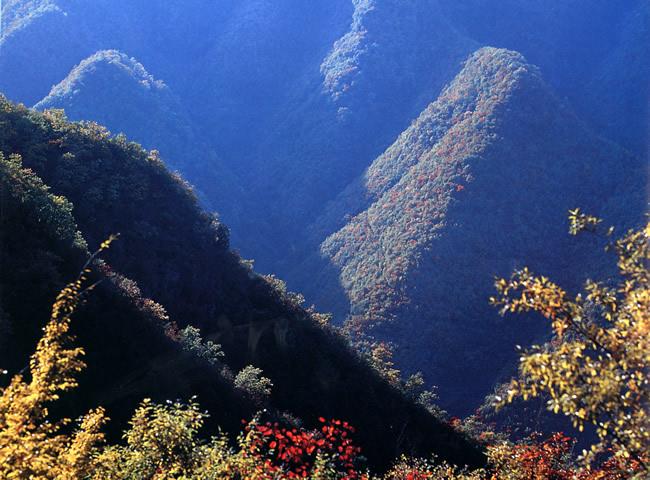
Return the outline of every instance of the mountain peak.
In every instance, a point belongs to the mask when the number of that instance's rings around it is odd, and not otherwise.
[[[229,212],[229,204],[226,200],[234,189],[236,184],[230,171],[202,137],[183,104],[172,90],[161,80],[154,78],[139,61],[118,50],[100,50],[82,61],[59,83],[53,87],[48,96],[35,105],[35,109],[42,110],[54,108],[64,109],[68,118],[74,121],[90,120],[100,123],[113,132],[120,132],[149,149],[157,149],[170,167],[183,171],[186,179],[192,183],[202,201],[212,209],[217,209],[227,217]],[[198,166],[197,159],[201,159],[204,165],[212,165],[208,171],[197,171]]]
[[[493,112],[517,94],[539,92],[528,99],[542,104],[559,104],[545,84],[537,67],[530,65],[519,52],[491,47],[484,47],[471,54],[456,77],[444,88],[438,99],[428,105],[390,147],[372,163],[363,176],[353,182],[333,201],[328,205],[324,213],[316,223],[319,231],[340,227],[344,217],[357,214],[398,183],[407,172],[435,147],[442,151],[464,149],[465,154],[478,147],[486,137],[469,137],[465,134],[471,129],[484,132],[495,126],[489,120],[495,120]],[[464,142],[456,141],[458,135],[468,140]]]
[[[483,47],[469,56],[460,72],[449,86],[443,92],[440,98],[445,99],[446,95],[461,94],[474,98],[478,101],[483,99],[487,95],[493,96],[504,90],[511,90],[525,78],[532,79],[539,82],[543,81],[538,68],[528,63],[524,56],[518,52],[506,49],[491,47]]]
[[[346,108],[355,96],[352,92],[370,90],[376,96],[390,92],[403,95],[428,79],[436,78],[441,84],[431,85],[434,95],[448,78],[446,74],[454,68],[456,62],[472,49],[473,42],[462,36],[446,19],[436,0],[412,1],[398,1],[354,0],[355,9],[348,32],[336,41],[321,65],[324,91],[338,104]],[[433,62],[438,70],[436,75],[423,74]],[[381,89],[377,86],[386,82],[390,83],[389,89]],[[412,45],[419,45],[416,50]],[[382,82],[376,81],[381,76]]]
[[[404,132],[393,146],[368,169],[367,176],[367,184],[369,192],[376,197],[394,185],[410,166],[418,160],[418,155],[437,144],[440,149],[449,148],[448,155],[455,150],[463,149],[466,155],[477,144],[456,141],[470,127],[485,131],[494,125],[486,120],[501,105],[509,99],[520,89],[524,89],[529,95],[534,90],[543,90],[550,94],[541,77],[537,68],[528,64],[521,54],[510,50],[485,47],[472,54],[465,63],[463,69],[443,91],[438,99],[427,107],[409,129]],[[531,96],[528,101],[536,101],[536,96]],[[404,142],[411,148],[404,148]]]
[[[50,104],[55,103],[57,99],[74,97],[79,94],[79,88],[89,83],[101,83],[103,90],[111,89],[111,85],[116,85],[116,77],[120,77],[119,87],[123,87],[123,80],[130,80],[132,87],[168,95],[168,88],[163,81],[157,80],[147,72],[144,66],[135,59],[117,50],[101,50],[80,62],[69,74],[65,79],[53,87],[47,97],[35,105],[36,109],[48,108]]]
[[[412,371],[422,370],[458,408],[468,408],[465,400],[486,394],[499,367],[513,360],[501,350],[504,344],[524,343],[531,331],[516,334],[486,320],[494,316],[487,302],[494,275],[505,275],[523,260],[540,270],[576,277],[578,272],[562,272],[564,265],[555,255],[568,249],[562,219],[574,204],[597,211],[594,192],[611,187],[620,165],[627,161],[626,153],[595,137],[561,102],[543,80],[537,68],[528,64],[522,55],[505,49],[483,48],[468,57],[461,72],[380,157],[328,207],[330,228],[341,228],[321,243],[321,254],[340,270],[339,280],[350,300],[349,321],[354,328],[397,343],[397,357]],[[484,377],[471,380],[475,392],[463,391],[446,369],[458,368],[457,375],[470,375],[477,366],[460,359],[465,348],[470,348],[479,363],[490,357],[492,371],[484,370]],[[411,335],[415,331],[419,332],[417,342]],[[449,314],[448,304],[456,307]],[[535,243],[531,238],[545,239]]]

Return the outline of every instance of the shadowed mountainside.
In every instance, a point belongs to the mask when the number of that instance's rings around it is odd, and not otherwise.
[[[164,82],[154,79],[139,62],[118,51],[109,50],[97,52],[77,65],[65,79],[53,87],[48,96],[35,105],[36,109],[64,109],[67,117],[73,121],[91,119],[116,132],[122,132],[146,148],[159,150],[169,168],[182,172],[184,177],[194,185],[203,203],[214,209],[220,205],[220,213],[230,219],[230,212],[237,208],[228,200],[242,196],[238,191],[240,183],[203,139],[206,135],[199,133],[179,99]]]
[[[251,363],[261,368],[274,384],[270,405],[276,412],[288,412],[303,419],[307,427],[316,426],[318,416],[344,418],[358,427],[358,439],[372,465],[385,468],[399,452],[423,454],[433,451],[461,464],[480,462],[480,455],[465,440],[385,382],[367,363],[358,357],[335,331],[320,326],[314,317],[273,282],[257,274],[229,250],[227,229],[198,208],[196,199],[181,180],[171,175],[156,156],[121,138],[112,138],[97,124],[71,124],[56,112],[43,115],[14,105],[3,99],[0,110],[0,151],[21,155],[26,175],[39,176],[57,197],[46,202],[64,206],[60,222],[45,208],[28,213],[45,215],[54,228],[74,232],[77,227],[89,245],[97,245],[115,231],[123,235],[105,255],[106,264],[137,282],[139,291],[127,280],[116,282],[139,298],[152,298],[164,306],[169,316],[181,329],[190,325],[201,329],[204,337],[223,345],[226,365],[235,373]],[[135,402],[148,395],[182,396],[206,374],[199,372],[185,380],[183,365],[174,355],[161,357],[149,322],[113,309],[109,301],[100,304],[100,322],[91,321],[87,350],[100,352],[89,372],[107,369],[106,375],[96,375],[90,386],[108,378],[103,388],[113,393],[127,391],[122,401],[131,408],[110,415],[117,417],[130,413]],[[230,426],[245,403],[226,404],[235,392],[220,397],[197,388],[202,407],[228,415]],[[14,303],[2,305],[12,319],[31,298],[27,292],[36,283],[27,276],[20,277],[21,288],[12,288]],[[77,269],[50,253],[58,240],[38,237],[32,240],[47,259],[55,258],[57,268]],[[18,236],[28,229],[17,227],[30,216],[14,214],[13,204],[4,204],[12,214],[2,232]],[[17,251],[2,260],[26,264],[21,242],[10,240]],[[43,289],[37,305],[46,306],[54,293]],[[30,316],[20,322],[34,333],[34,318]],[[64,274],[57,274],[47,285],[57,285]],[[66,242],[78,241],[75,233],[67,233]],[[204,388],[210,391],[211,379],[208,371]],[[176,379],[169,384],[162,381],[168,375]],[[20,343],[23,352],[34,345]],[[126,303],[118,294],[117,306]],[[144,366],[140,369],[132,367],[137,361]],[[133,381],[138,388],[128,389]],[[114,374],[118,383],[110,382]]]

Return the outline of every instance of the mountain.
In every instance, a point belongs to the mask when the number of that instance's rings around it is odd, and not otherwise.
[[[32,1],[11,0],[3,2],[0,18],[2,25],[0,36],[0,91],[16,101],[32,105],[45,96],[52,85],[63,79],[74,65],[97,50],[93,45],[94,41],[89,36],[89,29],[82,28],[66,11],[62,2],[51,0],[36,0]]]
[[[322,243],[321,252],[340,271],[340,281],[350,301],[350,328],[396,343],[398,363],[410,371],[423,370],[428,380],[439,386],[446,407],[467,414],[492,387],[502,371],[515,362],[514,345],[529,343],[541,331],[530,323],[518,328],[496,320],[497,314],[488,304],[494,276],[508,276],[513,269],[527,265],[541,273],[566,279],[570,285],[577,285],[583,272],[571,271],[567,265],[576,253],[566,234],[566,211],[577,206],[602,213],[602,192],[614,192],[619,184],[634,192],[644,192],[643,175],[632,181],[625,172],[638,162],[632,155],[593,135],[552,92],[536,69],[519,54],[505,49],[484,48],[471,55],[460,73],[397,140],[327,208],[328,214],[315,223],[340,228]],[[644,200],[638,197],[626,204],[630,212],[643,212]],[[327,285],[316,285],[307,296],[329,291]]]
[[[198,123],[202,124],[211,137],[216,150],[228,158],[230,167],[243,175],[254,173],[248,160],[250,150],[262,142],[263,138],[284,122],[288,104],[293,106],[298,91],[318,73],[318,65],[332,44],[345,30],[354,5],[348,0],[312,0],[308,5],[300,0],[256,0],[236,1],[230,0],[231,10],[220,25],[212,24],[201,30],[205,37],[198,58],[187,59],[188,78],[182,86],[184,100],[194,113]]]
[[[633,0],[615,3],[605,0],[587,0],[538,2],[534,0],[505,0],[497,2],[486,0],[441,0],[441,7],[450,20],[464,34],[482,44],[520,51],[532,63],[539,66],[545,78],[558,94],[577,110],[581,117],[611,139],[643,156],[647,155],[647,126],[650,121],[647,111],[638,106],[648,104],[647,76],[649,70],[643,53],[650,41],[647,17],[650,6],[643,0]],[[611,127],[615,123],[624,123],[623,128]],[[608,105],[602,106],[603,98]]]
[[[203,47],[202,37],[209,25],[217,26],[229,15],[231,7],[227,2],[218,6],[208,0],[196,0],[191,7],[165,2],[99,0],[92,5],[72,0],[11,0],[2,4],[3,31],[0,37],[0,65],[3,72],[14,72],[11,76],[3,75],[0,79],[0,89],[13,99],[31,106],[46,96],[52,85],[58,83],[80,62],[100,50],[115,49],[128,52],[150,66],[156,74],[165,78],[183,78],[186,71],[178,62],[181,52],[188,58],[193,58],[194,49]]]
[[[0,87],[11,99],[31,105],[64,108],[72,120],[96,120],[150,148],[160,148],[162,159],[193,184],[204,208],[216,209],[232,228],[231,245],[256,261],[257,271],[277,274],[319,307],[342,321],[352,312],[353,323],[399,345],[398,358],[409,370],[423,369],[429,381],[440,383],[448,408],[461,413],[509,370],[511,346],[537,335],[533,325],[518,330],[492,320],[494,312],[485,305],[493,276],[529,263],[555,274],[560,283],[572,285],[581,277],[565,267],[575,254],[562,228],[566,208],[591,207],[631,224],[646,207],[647,157],[647,1],[562,0],[313,0],[193,0],[189,2],[156,2],[149,0],[7,0],[2,5],[0,45]],[[172,309],[178,298],[163,297],[130,270],[118,269],[141,284],[145,295]],[[458,75],[467,56],[486,45],[521,52],[539,71],[515,54],[485,49]],[[475,375],[476,382],[453,381],[450,365],[461,365],[464,354],[471,358],[467,368],[458,367],[458,376]],[[202,323],[204,314],[195,304],[214,301],[207,292],[186,304]],[[632,156],[600,137],[605,136],[636,153]],[[169,203],[170,215],[188,215]],[[537,240],[541,234],[550,236],[547,244]],[[168,278],[183,276],[169,268]],[[485,375],[474,372],[485,363]],[[462,274],[450,279],[454,267]]]
[[[232,431],[239,429],[239,418],[248,418],[255,413],[256,406],[233,387],[232,379],[222,363],[207,361],[188,349],[179,336],[171,334],[174,327],[162,306],[142,296],[137,284],[102,265],[92,280],[100,282],[74,317],[73,332],[77,343],[86,351],[85,360],[88,365],[80,379],[83,388],[61,399],[68,414],[78,415],[89,407],[101,404],[111,412],[113,434],[117,435],[130,417],[133,407],[146,396],[160,400],[198,395],[203,404],[216,406],[211,424],[212,429],[217,424]],[[5,157],[0,151],[0,246],[0,314],[0,363],[11,373],[23,370],[49,316],[52,302],[57,291],[75,278],[88,257],[87,243],[77,228],[72,205],[65,197],[54,195],[34,172],[23,165],[19,156]]]
[[[436,0],[383,1],[369,0],[317,0],[306,4],[298,0],[193,1],[185,4],[149,1],[100,0],[91,4],[69,0],[13,0],[3,2],[0,66],[0,87],[11,99],[33,105],[45,97],[53,84],[61,83],[79,63],[106,49],[116,49],[138,59],[156,79],[163,79],[180,103],[201,143],[199,160],[191,162],[197,171],[180,170],[203,195],[204,204],[221,212],[233,229],[233,244],[257,260],[260,269],[285,275],[291,284],[302,289],[302,280],[292,274],[316,249],[321,241],[304,232],[323,213],[323,208],[378,157],[456,74],[464,57],[481,46],[488,45],[518,50],[539,67],[552,88],[594,128],[645,157],[647,114],[637,92],[645,92],[642,48],[649,43],[644,21],[633,21],[637,12],[647,11],[647,2],[632,0],[621,6],[605,0],[553,1],[543,5],[536,1]],[[99,113],[96,104],[79,101],[71,118],[102,121],[117,106],[109,101]],[[208,186],[232,171],[233,201],[224,202],[220,192],[229,185]],[[131,133],[132,124],[119,122],[109,128],[125,132],[148,147],[163,147]],[[173,132],[168,139],[176,151],[183,151],[184,134]],[[85,99],[102,94],[79,86]],[[621,55],[638,48],[637,61]],[[215,155],[223,168],[212,176]],[[177,154],[162,156],[173,165]]]
[[[477,46],[459,35],[441,14],[435,1],[399,2],[312,2],[308,10],[298,0],[224,2],[219,12],[200,1],[183,12],[174,7],[156,4],[147,11],[141,1],[121,6],[100,2],[90,11],[82,4],[60,0],[55,5],[67,20],[90,35],[80,50],[73,44],[52,45],[53,49],[78,51],[76,63],[57,60],[58,86],[37,106],[65,108],[70,119],[94,120],[162,152],[163,158],[179,162],[186,144],[182,133],[154,126],[161,134],[151,135],[150,116],[138,112],[154,111],[147,102],[161,104],[160,100],[143,100],[143,96],[161,97],[143,86],[138,73],[125,75],[125,71],[141,72],[140,66],[121,68],[120,80],[112,72],[128,62],[100,49],[113,47],[133,55],[164,81],[189,114],[193,129],[203,141],[200,150],[218,152],[222,165],[242,178],[228,182],[242,187],[243,192],[233,192],[236,202],[225,202],[210,190],[214,167],[211,158],[194,162],[196,173],[183,163],[180,170],[205,195],[205,199],[233,224],[235,244],[257,260],[268,271],[282,271],[280,259],[295,249],[303,250],[299,229],[321,204],[365,168],[452,77],[462,59]],[[13,98],[25,101],[34,97],[13,93],[24,81],[19,77],[0,79],[0,86]],[[9,42],[1,51],[8,70],[17,71],[18,53]],[[291,229],[291,244],[275,238],[283,231]],[[49,71],[48,60],[35,55],[32,59]],[[25,21],[21,31],[27,36],[36,23]],[[9,14],[20,9],[20,2],[3,7]],[[241,206],[235,215],[227,211],[235,203]],[[111,96],[125,99],[117,109]],[[60,74],[59,65],[67,64],[71,70]],[[141,30],[157,32],[144,40]],[[420,45],[407,55],[402,54],[414,44]],[[58,24],[63,20],[53,17],[48,22]],[[165,110],[180,111],[176,104]],[[86,47],[99,50],[88,55]],[[279,204],[286,206],[280,215]]]
[[[9,318],[9,343],[16,345],[11,367],[24,363],[39,327],[54,294],[80,265],[88,245],[97,245],[114,232],[122,235],[104,257],[105,265],[99,273],[107,278],[97,296],[91,295],[81,325],[80,341],[89,353],[87,360],[94,381],[81,381],[86,402],[71,402],[82,411],[91,402],[106,403],[118,429],[144,395],[159,400],[182,397],[194,388],[202,407],[216,413],[212,425],[219,423],[233,432],[241,416],[250,413],[250,407],[228,380],[227,371],[236,372],[253,363],[274,383],[268,408],[279,415],[286,412],[313,428],[319,415],[346,419],[358,428],[358,439],[371,465],[384,468],[400,451],[423,455],[432,452],[459,463],[480,464],[481,456],[470,443],[396,390],[351,349],[337,331],[321,326],[314,313],[301,308],[296,295],[287,295],[278,283],[259,275],[229,249],[227,229],[199,208],[197,200],[181,179],[170,174],[158,157],[121,137],[111,137],[104,128],[92,123],[69,123],[57,110],[43,114],[0,100],[0,151],[22,156],[22,165],[14,156],[3,162],[3,237],[2,261],[13,275],[3,278],[2,300],[3,324]],[[177,338],[187,326],[199,328],[204,338],[222,345],[225,356],[222,368],[215,370],[200,353],[207,344],[192,342],[189,351],[182,351]],[[29,334],[10,333],[25,329]]]
[[[2,3],[3,30],[0,40],[0,71],[14,74],[0,77],[0,89],[14,100],[33,105],[47,95],[52,85],[59,82],[84,59],[101,50],[115,49],[134,56],[158,78],[162,78],[180,96],[221,150],[221,141],[240,148],[239,142],[254,135],[277,106],[289,83],[294,83],[306,66],[318,63],[331,43],[344,31],[346,18],[353,9],[349,0],[313,1],[308,9],[298,0],[257,0],[213,2],[209,0],[195,0],[182,4],[144,0],[99,0],[92,5],[72,0],[10,0]]]
[[[64,109],[68,118],[73,121],[91,119],[116,132],[122,132],[145,147],[158,149],[170,168],[183,172],[184,176],[193,184],[204,203],[228,217],[232,206],[228,200],[234,196],[240,182],[229,171],[197,130],[179,99],[163,81],[154,79],[139,62],[118,51],[110,50],[97,52],[77,65],[64,80],[53,87],[48,96],[35,105],[36,109]]]
[[[360,174],[424,106],[436,97],[444,84],[452,78],[461,62],[476,46],[472,41],[460,35],[441,13],[435,0],[378,2],[373,0],[353,1],[355,7],[348,30],[333,43],[317,69],[312,69],[308,83],[295,88],[294,101],[288,103],[281,116],[282,123],[262,138],[250,161],[253,166],[250,179],[257,196],[256,203],[270,208],[269,214],[277,223],[269,234],[273,251],[266,245],[245,244],[245,251],[249,252],[268,269],[285,274],[307,249],[317,248],[303,239],[305,225],[318,215],[325,202],[332,199],[353,178]],[[288,243],[275,238],[279,235],[289,239]]]

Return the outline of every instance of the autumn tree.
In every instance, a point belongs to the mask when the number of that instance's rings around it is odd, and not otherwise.
[[[104,439],[100,430],[106,419],[102,408],[91,411],[83,417],[72,435],[62,433],[62,429],[72,423],[69,418],[54,420],[50,418],[48,406],[59,399],[61,394],[77,387],[76,375],[86,366],[83,361],[84,349],[70,345],[73,340],[69,333],[71,317],[88,291],[92,290],[94,285],[86,286],[87,276],[90,272],[88,267],[98,254],[110,245],[112,239],[103,243],[99,251],[91,257],[78,278],[59,293],[53,305],[51,317],[29,363],[29,376],[15,375],[5,389],[0,390],[0,478],[60,479],[83,478],[91,469],[94,447]]]
[[[595,428],[599,440],[582,456],[586,466],[605,455],[611,455],[624,469],[650,471],[650,416],[648,411],[650,398],[650,276],[648,272],[650,223],[642,229],[629,231],[617,240],[610,241],[609,249],[617,254],[619,279],[608,282],[587,281],[583,292],[572,298],[567,292],[547,278],[535,275],[527,269],[515,272],[509,280],[499,279],[496,284],[498,296],[490,300],[504,313],[537,312],[550,321],[553,333],[548,344],[533,346],[520,357],[519,377],[511,382],[506,397],[500,399],[502,405],[518,398],[526,399],[546,395],[548,399],[547,408],[556,413],[562,413],[571,418],[575,427],[582,431],[588,423]],[[588,231],[600,234],[601,220],[575,210],[570,213],[570,234]],[[610,228],[605,236],[612,238],[614,230]]]

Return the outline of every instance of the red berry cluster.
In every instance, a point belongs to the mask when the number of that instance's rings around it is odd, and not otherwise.
[[[257,456],[263,461],[265,473],[282,473],[287,478],[306,478],[312,475],[318,455],[324,456],[335,470],[341,474],[341,478],[350,480],[361,478],[355,469],[355,463],[360,453],[360,448],[354,445],[350,437],[355,429],[347,423],[339,420],[326,421],[322,416],[319,420],[322,426],[319,430],[309,431],[302,429],[280,427],[279,423],[252,424],[247,427],[247,431],[255,433],[251,448],[251,454]]]

